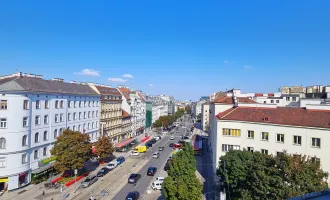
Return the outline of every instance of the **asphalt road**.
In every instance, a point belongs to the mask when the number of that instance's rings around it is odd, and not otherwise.
[[[118,192],[116,196],[113,197],[114,200],[121,200],[125,198],[129,192],[134,191],[138,191],[140,194],[140,199],[143,199],[146,194],[147,196],[147,190],[151,189],[150,186],[153,181],[158,177],[160,172],[164,167],[167,160],[173,151],[174,151],[172,147],[169,147],[169,144],[177,142],[181,139],[181,136],[185,133],[185,129],[181,127],[186,125],[184,124],[179,127],[179,133],[174,133],[175,139],[170,141],[170,137],[173,134],[163,134],[161,140],[154,144],[152,148],[146,152],[143,156],[147,158],[148,160],[147,164],[138,172],[141,176],[141,177],[136,184],[127,184]],[[157,172],[155,176],[147,176],[147,169],[152,166],[153,167],[157,167]],[[159,146],[163,146],[165,147],[164,151],[161,151],[158,159],[152,158],[152,154],[157,151]],[[187,126],[191,127],[191,123],[187,122]],[[123,180],[127,182],[129,180]]]

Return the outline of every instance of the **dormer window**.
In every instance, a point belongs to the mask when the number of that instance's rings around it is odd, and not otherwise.
[[[269,121],[269,117],[264,117],[263,120],[264,122],[268,122]]]

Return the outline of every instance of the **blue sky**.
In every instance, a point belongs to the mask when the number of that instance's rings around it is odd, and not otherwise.
[[[201,96],[217,91],[233,88],[240,88],[245,92],[273,92],[283,85],[329,85],[330,69],[330,1],[285,0],[269,1],[233,1],[189,1],[181,0],[120,1],[116,0],[96,1],[20,1],[13,0],[0,2],[0,75],[9,74],[18,71],[37,74],[43,74],[45,78],[60,77],[68,81],[73,80],[115,85],[119,84],[130,86],[150,94],[169,94],[178,99],[196,100]],[[133,76],[124,78],[125,73]]]

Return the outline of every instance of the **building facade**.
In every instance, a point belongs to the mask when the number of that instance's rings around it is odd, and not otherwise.
[[[58,136],[67,128],[84,133],[89,135],[91,142],[96,141],[99,135],[100,98],[98,93],[87,85],[72,83],[65,83],[63,79],[55,78],[52,80],[45,80],[39,75],[29,75],[21,73],[17,73],[9,76],[0,77],[0,163],[0,179],[3,180],[0,184],[0,189],[9,190],[13,190],[21,187],[29,183],[32,175],[40,172],[39,168],[44,168],[51,167],[51,163],[45,165],[43,161],[52,160],[50,152]]]
[[[124,139],[127,139],[131,137],[131,136],[132,128],[131,130],[132,123],[131,119],[132,117],[129,113],[124,110],[122,110],[122,132],[124,136]]]
[[[208,102],[207,102],[203,104],[202,105],[202,112],[201,112],[202,114],[201,123],[203,131],[207,132],[209,129],[209,120],[210,106]]]
[[[110,137],[111,141],[115,144],[121,141],[125,138],[125,134],[123,134],[121,129],[122,127],[122,96],[120,92],[119,92],[117,88],[113,88],[109,86],[90,84],[88,85],[93,88],[97,93],[101,95],[100,101],[101,103],[100,127],[100,131],[101,135],[106,135]]]

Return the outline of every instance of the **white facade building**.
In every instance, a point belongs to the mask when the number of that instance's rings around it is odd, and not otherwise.
[[[41,167],[48,168],[41,161],[51,157],[50,152],[57,137],[67,128],[89,134],[91,141],[95,141],[98,137],[99,131],[100,99],[98,94],[87,85],[63,82],[63,79],[44,80],[41,76],[18,73],[10,76],[6,76],[0,77],[0,145],[0,179],[4,180],[0,185],[0,190],[13,190],[28,184],[31,180],[31,174]]]
[[[209,127],[209,117],[210,105],[207,101],[206,103],[202,104],[202,116],[201,120],[203,131],[208,131]]]
[[[206,104],[206,100],[202,100],[198,102],[197,102],[196,106],[194,110],[194,114],[196,117],[200,114],[202,113],[202,106],[205,102]]]
[[[147,96],[147,100],[151,102],[152,104],[152,123],[153,123],[160,118],[158,117],[165,116],[169,115],[169,102],[163,99],[164,98],[163,96],[168,97],[164,95],[162,95],[160,96]],[[171,98],[168,95],[169,99]],[[174,106],[173,108],[175,108]]]

